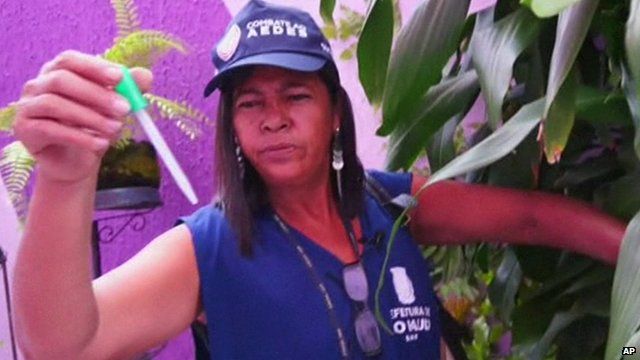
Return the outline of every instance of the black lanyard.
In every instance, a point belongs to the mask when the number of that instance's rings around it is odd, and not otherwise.
[[[304,249],[292,234],[290,229],[278,215],[274,211],[273,214],[274,219],[284,233],[288,240],[296,250],[306,267],[311,277],[322,296],[328,312],[331,321],[335,329],[338,341],[339,348],[343,359],[349,359],[349,352],[344,330],[341,328],[335,309],[334,304],[325,286],[317,272],[310,258]],[[356,255],[359,257],[359,254],[355,237],[351,224],[343,220]]]

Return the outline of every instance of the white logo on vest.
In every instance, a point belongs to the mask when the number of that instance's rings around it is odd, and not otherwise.
[[[430,331],[431,327],[431,312],[429,306],[410,305],[414,304],[416,300],[415,292],[413,284],[404,267],[392,267],[390,270],[394,287],[398,300],[403,306],[390,309],[390,315],[393,322],[392,326],[395,334],[405,336],[405,341],[409,342],[417,340],[420,333]]]
[[[392,275],[393,283],[399,301],[404,305],[411,305],[415,300],[415,295],[413,285],[406,272],[406,269],[403,267],[391,267],[390,271]]]
[[[225,35],[216,48],[217,54],[219,58],[226,62],[233,57],[238,47],[242,34],[240,27],[236,24],[234,24]]]

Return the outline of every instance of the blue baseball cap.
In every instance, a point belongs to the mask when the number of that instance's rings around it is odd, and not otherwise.
[[[222,84],[225,79],[235,70],[246,66],[257,65],[270,65],[298,71],[309,72],[318,71],[328,64],[338,80],[338,73],[331,52],[330,45],[318,26],[308,13],[291,7],[273,5],[260,0],[251,0],[234,18],[227,28],[225,34],[213,50],[212,56],[217,72],[207,85],[204,92],[205,97],[209,95]]]

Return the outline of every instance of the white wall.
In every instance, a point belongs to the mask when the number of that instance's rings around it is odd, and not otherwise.
[[[19,242],[20,233],[20,229],[17,218],[7,194],[6,189],[0,176],[0,246],[4,251],[8,258],[7,265],[9,278],[11,278],[13,266]],[[5,285],[2,280],[2,274],[0,270],[0,359],[12,359],[8,315],[6,310],[7,308],[5,298]]]

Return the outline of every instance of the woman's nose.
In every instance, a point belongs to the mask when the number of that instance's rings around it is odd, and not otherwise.
[[[272,103],[264,108],[263,120],[261,124],[261,130],[268,132],[277,132],[286,129],[290,126],[290,120],[288,115],[283,105],[278,103]]]

